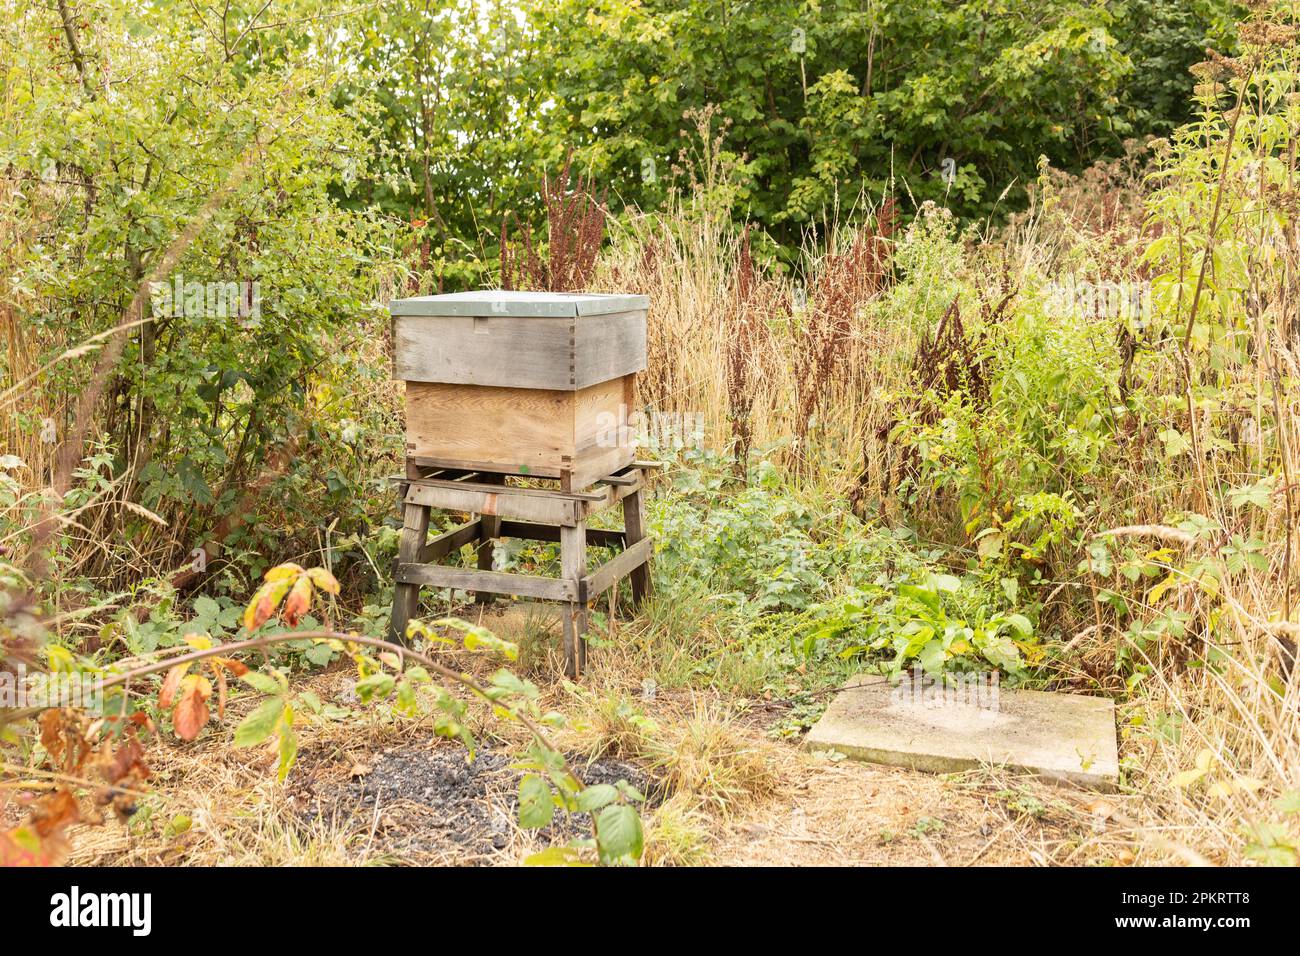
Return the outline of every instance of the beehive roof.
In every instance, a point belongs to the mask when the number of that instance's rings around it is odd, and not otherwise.
[[[453,316],[468,315],[479,316],[502,315],[524,317],[567,317],[606,314],[648,309],[648,298],[643,295],[534,292],[499,290],[474,291],[396,299],[389,303],[390,314],[397,316]]]

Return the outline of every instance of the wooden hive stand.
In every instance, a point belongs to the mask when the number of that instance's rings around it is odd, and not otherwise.
[[[513,486],[519,474],[451,469],[408,458],[406,479],[398,479],[405,514],[395,571],[395,590],[390,629],[392,639],[405,642],[408,622],[417,612],[420,586],[472,591],[477,602],[486,603],[499,594],[560,602],[562,609],[565,673],[576,680],[586,667],[586,634],[590,602],[628,576],[635,603],[644,600],[650,592],[649,561],[653,544],[645,532],[643,499],[648,469],[660,467],[657,463],[636,461],[599,479],[587,491]],[[558,578],[493,571],[494,541],[507,538],[560,542],[562,571]],[[430,509],[467,513],[467,521],[430,539]],[[620,505],[624,520],[623,531],[588,528],[589,518]],[[455,567],[440,563],[467,545],[476,545],[477,569]],[[621,552],[594,569],[587,568],[587,546],[621,546]]]
[[[407,475],[401,479],[404,525],[399,551],[391,629],[395,638],[403,641],[422,586],[471,591],[481,603],[500,593],[562,603],[566,672],[576,678],[585,666],[585,632],[590,601],[629,575],[636,601],[648,594],[650,541],[645,537],[643,511],[646,463],[635,461],[635,435],[630,423],[637,374],[646,368],[647,297],[633,294],[527,292],[496,289],[412,297],[388,303],[393,322],[394,377],[405,381]],[[503,537],[560,542],[562,571],[558,579],[493,571],[494,542]],[[467,513],[469,520],[429,540],[430,509]],[[588,529],[590,517],[621,504],[624,531]],[[586,545],[623,547],[617,556],[588,573]],[[470,543],[478,549],[476,569],[452,567],[439,563]]]

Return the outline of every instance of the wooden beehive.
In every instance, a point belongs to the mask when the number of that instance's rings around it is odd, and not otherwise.
[[[636,450],[628,420],[636,373],[646,368],[646,315],[649,301],[644,296],[483,291],[401,299],[390,302],[395,342],[394,376],[406,381],[407,457],[417,464],[558,478],[566,491],[581,489],[631,463]]]

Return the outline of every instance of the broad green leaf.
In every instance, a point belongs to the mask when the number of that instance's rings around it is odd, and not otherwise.
[[[946,656],[941,640],[936,638],[931,640],[923,647],[918,655],[918,661],[928,674],[937,675],[941,673]]]
[[[554,800],[550,787],[542,777],[534,774],[528,774],[522,778],[519,788],[519,822],[522,827],[531,829],[543,827],[550,823],[554,812]]]
[[[283,783],[296,760],[298,749],[298,739],[289,719],[292,712],[291,708],[285,708],[285,720],[281,721],[279,748],[279,762],[278,779]]]
[[[1005,621],[1010,626],[1023,638],[1027,638],[1031,636],[1033,632],[1033,627],[1032,623],[1028,618],[1021,614],[1015,613],[1006,616]]]
[[[1278,812],[1291,814],[1296,813],[1300,813],[1300,789],[1294,789],[1285,792],[1275,800],[1274,807]]]
[[[199,617],[209,619],[215,619],[220,615],[221,609],[217,602],[207,595],[201,595],[193,601],[193,611]]]
[[[599,814],[597,820],[597,845],[601,862],[607,865],[634,865],[640,858],[644,848],[644,838],[640,817],[633,808],[627,805],[620,804],[605,807]]]
[[[355,689],[362,702],[367,703],[374,699],[386,699],[392,692],[395,685],[394,678],[389,674],[383,672],[372,674],[357,681]]]
[[[579,811],[591,812],[614,802],[618,797],[618,791],[613,785],[605,784],[599,784],[588,787],[576,794],[576,804]]]
[[[280,684],[274,677],[258,672],[250,671],[240,676],[240,680],[261,693],[271,695],[279,695],[283,689]]]
[[[921,603],[935,614],[941,613],[941,604],[938,596],[934,591],[911,584],[899,584],[898,589],[900,595],[911,598]]]
[[[238,747],[254,746],[267,740],[276,730],[279,725],[281,716],[286,705],[283,698],[278,696],[262,703],[241,721],[234,734],[234,744]]]
[[[565,846],[553,846],[529,856],[524,859],[524,866],[588,866],[592,865],[583,860],[578,849]]]
[[[961,582],[959,578],[950,574],[930,574],[928,580],[930,587],[937,591],[956,592],[960,590]]]
[[[394,707],[399,712],[409,716],[413,716],[418,713],[418,701],[414,686],[409,680],[403,679],[396,684],[397,695]]]

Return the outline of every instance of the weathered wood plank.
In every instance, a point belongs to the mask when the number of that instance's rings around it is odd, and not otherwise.
[[[603,475],[613,473],[629,464],[636,455],[635,433],[627,424],[629,412],[625,402],[626,380],[614,379],[572,392],[408,381],[406,437],[408,460],[434,466],[558,478],[568,474],[575,488],[584,488]]]
[[[574,455],[574,393],[523,387],[488,387],[477,385],[413,381],[406,383],[406,445],[408,457],[453,462],[492,471],[511,470],[558,473]]]
[[[440,458],[421,455],[408,457],[408,461],[413,461],[423,465],[443,469],[470,469],[480,472],[489,472],[511,476],[537,478],[560,478],[561,468],[534,467],[518,463],[472,461],[461,459]],[[441,477],[436,474],[431,474],[426,477]]]
[[[454,315],[395,315],[393,319],[394,341],[394,377],[409,381],[572,391],[642,371],[646,368],[646,311],[636,309],[613,313],[559,317],[518,316],[502,314]]]
[[[583,579],[580,589],[580,600],[591,601],[624,577],[645,565],[650,555],[652,543],[650,539],[644,538],[634,544],[630,544],[625,550],[599,567],[595,572]]]
[[[555,542],[560,542],[560,532],[558,527],[534,523],[517,521],[501,521],[500,537]],[[623,547],[625,543],[624,531],[587,528],[587,542],[589,546],[608,547]]]
[[[561,562],[563,579],[573,584],[577,593],[562,611],[565,660],[565,671],[572,679],[577,679],[586,667],[586,649],[585,634],[587,627],[587,608],[585,596],[581,596],[582,583],[586,577],[586,526],[580,522],[577,526],[561,528]]]
[[[481,519],[476,518],[449,530],[429,540],[420,551],[419,561],[427,563],[445,558],[465,545],[477,541],[480,535]]]
[[[600,483],[629,487],[635,486],[639,479],[635,476],[609,474],[596,480]]]
[[[544,317],[566,317],[607,314],[631,310],[647,311],[649,303],[648,296],[638,294],[572,293],[488,289],[395,299],[388,304],[392,315],[502,315]]]
[[[574,457],[571,475],[571,485],[575,490],[589,488],[603,476],[617,472],[630,463],[636,449],[627,443],[619,445],[607,446],[594,446],[578,449]]]
[[[398,561],[413,561],[418,559],[426,540],[429,522],[429,509],[417,503],[407,502],[404,507],[404,525],[399,542]],[[418,585],[399,583],[395,585],[389,632],[390,640],[405,643],[407,626],[411,617],[415,615],[418,604]]]
[[[423,487],[441,487],[455,489],[464,489],[481,492],[490,492],[514,496],[543,498],[598,503],[606,500],[607,495],[604,489],[582,492],[566,492],[552,488],[508,487],[486,481],[449,481],[433,478],[410,480],[408,485]]]
[[[581,506],[592,503],[562,497],[515,494],[516,489],[488,492],[462,487],[413,483],[408,488],[406,502],[445,510],[567,526],[575,525],[581,518]]]
[[[413,563],[397,563],[394,572],[395,579],[400,583],[477,592],[487,592],[566,602],[576,600],[579,586],[577,581],[500,572]]]
[[[574,331],[573,373],[576,387],[580,388],[643,371],[646,367],[646,313],[642,311],[629,311],[620,313],[578,317]]]
[[[395,350],[394,377],[416,382],[572,391],[579,389],[574,372],[575,318],[548,318],[501,315],[457,316],[395,316],[394,321]]]
[[[501,518],[494,515],[484,515],[479,518],[479,527],[478,544],[476,550],[476,564],[478,569],[484,571],[493,571],[493,564],[495,541],[499,534]],[[505,486],[505,476],[501,475],[484,476],[484,483]],[[475,596],[476,603],[481,604],[491,603],[492,593],[480,591]]]
[[[646,535],[644,513],[644,496],[642,491],[638,490],[623,500],[624,522],[628,549],[650,544],[650,540]],[[630,583],[634,602],[641,603],[647,599],[651,591],[651,577],[647,550],[647,559],[630,571]]]
[[[616,505],[632,494],[639,492],[645,486],[639,475],[636,483],[632,485],[610,485],[598,486],[592,490],[603,494],[603,499],[599,501],[585,501],[581,502],[584,512],[584,518],[589,517]]]

